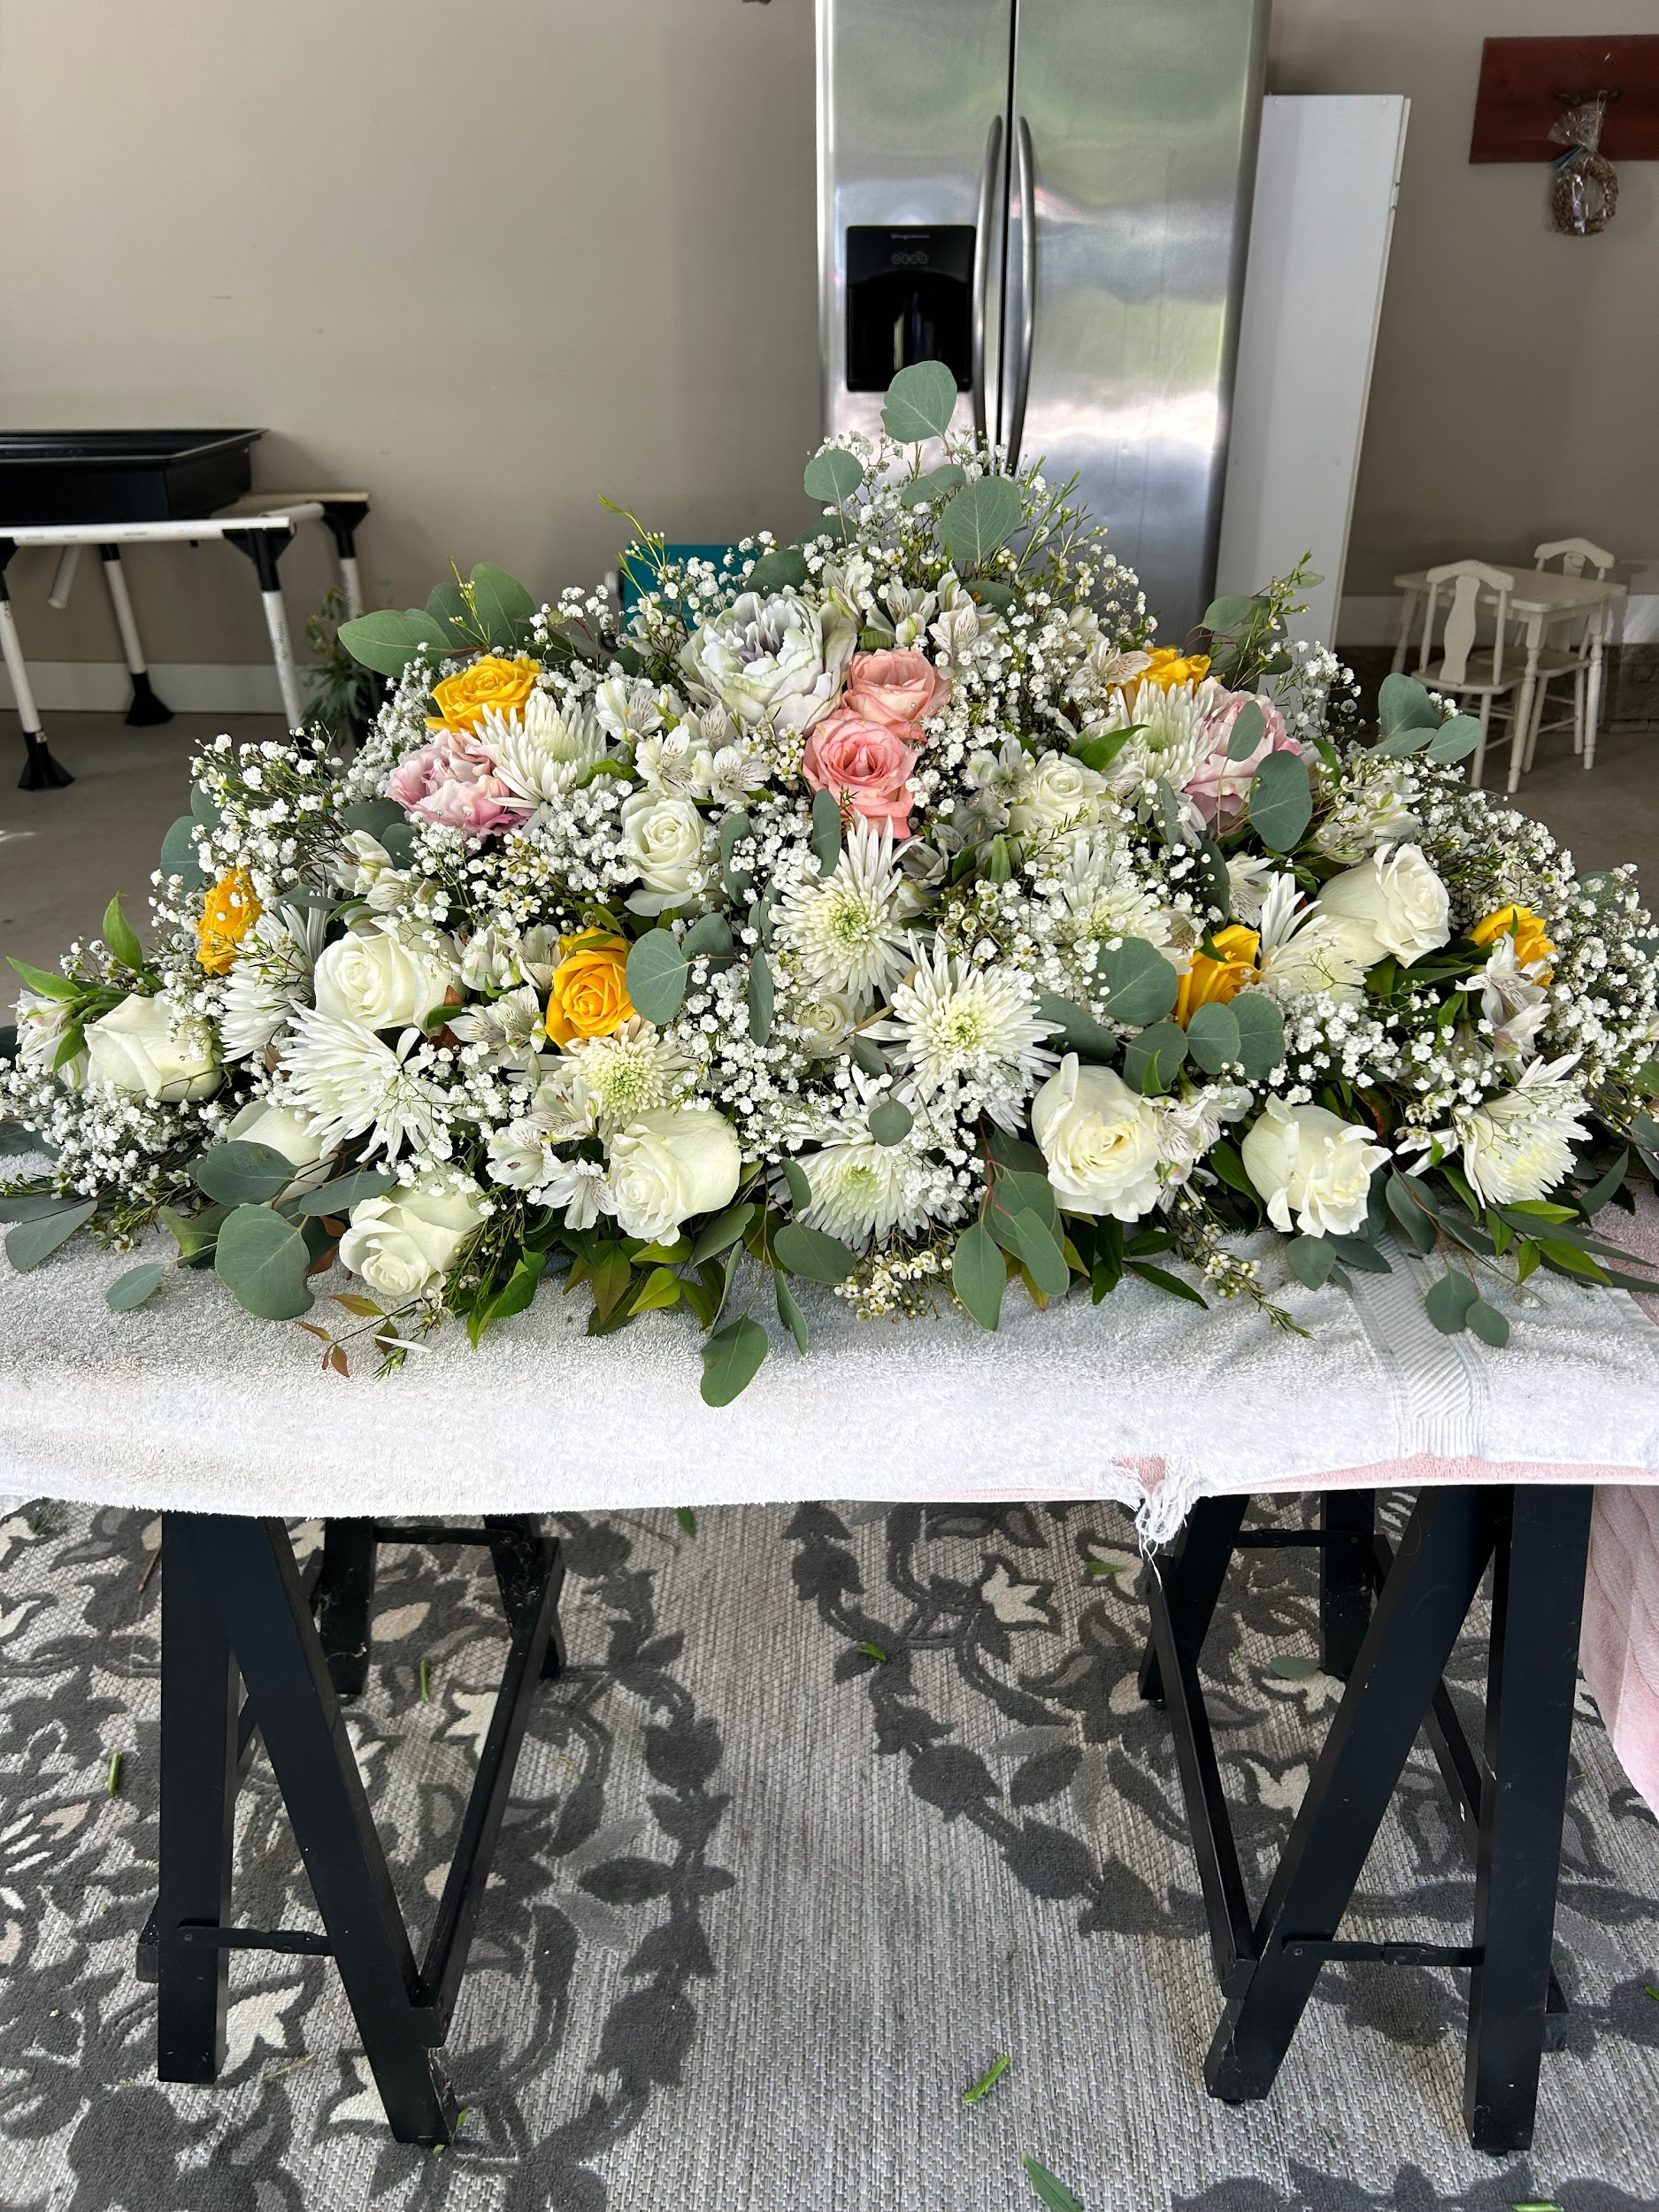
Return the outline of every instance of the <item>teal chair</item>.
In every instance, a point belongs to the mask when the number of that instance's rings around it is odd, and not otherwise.
[[[646,556],[635,547],[624,555],[618,565],[622,608],[624,614],[651,588],[653,569]],[[669,560],[679,562],[695,557],[736,567],[743,557],[734,545],[715,542],[669,542],[664,549]]]

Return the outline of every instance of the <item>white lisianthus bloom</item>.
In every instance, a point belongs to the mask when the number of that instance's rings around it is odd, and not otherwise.
[[[1099,820],[1109,793],[1107,779],[1067,753],[1046,752],[1034,762],[1025,757],[1025,767],[1010,814],[1010,826],[1021,837],[1038,838],[1064,830],[1084,827]]]
[[[496,772],[510,792],[545,804],[570,789],[606,757],[608,738],[593,710],[574,698],[560,702],[545,690],[533,690],[520,710],[504,717],[498,710],[487,710],[475,733],[495,757]]]
[[[1033,1086],[1056,1063],[1044,1041],[1057,1027],[1039,1014],[1029,986],[1018,973],[999,966],[979,966],[936,945],[928,952],[912,940],[913,970],[891,995],[889,1016],[869,1029],[871,1038],[892,1045],[896,1057],[909,1071],[915,1093],[925,1099],[973,1091],[983,1110],[1004,1126],[1013,1128]]]
[[[1571,1164],[1573,1145],[1584,1138],[1583,1122],[1590,1109],[1580,1086],[1570,1078],[1578,1058],[1575,1053],[1548,1064],[1535,1060],[1525,1069],[1515,1087],[1474,1108],[1457,1110],[1452,1118],[1460,1141],[1464,1174],[1483,1203],[1502,1205],[1541,1199],[1563,1179]]]
[[[730,1202],[736,1190],[742,1165],[739,1143],[732,1126],[715,1111],[696,1108],[665,1108],[642,1114],[610,1139],[608,1185],[622,1233],[657,1241],[673,1239],[687,1218],[719,1210]]]
[[[341,1262],[382,1297],[402,1303],[434,1295],[465,1244],[484,1217],[484,1208],[477,1190],[457,1190],[433,1178],[380,1197],[362,1200],[353,1208],[338,1250]]]
[[[326,1147],[305,1118],[263,1096],[249,1101],[224,1128],[221,1141],[257,1143],[275,1151],[297,1169],[310,1169],[323,1158]]]
[[[1391,1158],[1387,1150],[1372,1141],[1370,1131],[1314,1104],[1291,1106],[1270,1095],[1257,1121],[1245,1136],[1240,1148],[1243,1164],[1274,1225],[1287,1233],[1296,1227],[1306,1235],[1355,1234],[1365,1225],[1371,1176]]]
[[[175,1023],[174,1010],[164,999],[132,995],[85,1027],[91,1076],[118,1092],[163,1102],[179,1102],[207,1097],[219,1088],[223,1078],[205,1023]]]
[[[646,789],[634,793],[624,803],[620,817],[622,851],[645,887],[631,895],[626,902],[631,911],[654,915],[694,898],[703,886],[706,826],[696,806],[688,799],[665,797]]]
[[[219,1029],[222,1055],[228,1063],[258,1056],[289,1018],[294,1008],[310,995],[315,963],[323,948],[328,918],[325,910],[266,907],[246,935],[227,981]]]
[[[1374,934],[1363,923],[1302,904],[1294,876],[1288,872],[1275,877],[1260,906],[1258,967],[1261,987],[1280,1002],[1310,993],[1325,993],[1344,1003],[1356,1003],[1362,998],[1366,971],[1382,956]]]
[[[856,641],[856,629],[834,609],[819,610],[790,592],[763,596],[748,591],[693,634],[680,655],[680,664],[694,690],[703,702],[717,701],[746,728],[770,726],[801,735],[833,704]]]
[[[795,953],[807,983],[868,1000],[888,987],[911,963],[904,924],[919,902],[895,860],[890,824],[877,828],[858,818],[845,835],[836,867],[828,878],[810,878],[792,887],[782,902],[778,927],[779,941]]]
[[[1367,966],[1390,954],[1407,964],[1448,942],[1451,934],[1448,895],[1442,882],[1418,847],[1409,843],[1390,848],[1383,845],[1371,858],[1325,883],[1315,902],[1315,912],[1340,918],[1368,931],[1377,948]]]
[[[1160,1194],[1161,1119],[1153,1102],[1139,1095],[1113,1070],[1081,1066],[1076,1054],[1066,1054],[1058,1071],[1039,1090],[1032,1106],[1032,1130],[1047,1164],[1048,1179],[1064,1206],[1075,1212],[1133,1222],[1156,1206]]]
[[[435,933],[406,937],[393,922],[378,921],[349,931],[318,955],[313,977],[313,995],[317,1010],[337,1020],[357,1023],[370,1030],[399,1029],[420,1024],[427,1013],[442,1003],[457,978],[457,962],[453,941]]]

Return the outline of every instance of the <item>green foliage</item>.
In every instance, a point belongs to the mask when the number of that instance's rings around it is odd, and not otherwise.
[[[912,480],[899,488],[898,495],[901,504],[909,507],[944,501],[965,482],[965,474],[961,465],[953,462],[945,464]]]
[[[329,588],[319,609],[306,620],[304,634],[314,664],[305,671],[307,719],[320,725],[338,740],[357,740],[373,719],[380,704],[382,684],[374,668],[353,654],[340,634],[346,611],[345,595],[336,585]]]
[[[296,1177],[295,1167],[286,1156],[267,1146],[244,1140],[215,1145],[196,1162],[192,1169],[193,1180],[208,1198],[227,1205],[260,1205],[280,1194]]]
[[[841,826],[840,805],[833,794],[826,790],[819,790],[813,795],[811,811],[812,826],[811,842],[823,878],[833,873],[839,864],[841,849]]]
[[[176,876],[181,878],[186,894],[204,889],[208,880],[196,862],[193,832],[196,826],[194,817],[188,815],[175,819],[165,835],[158,859],[158,867],[164,877]]]
[[[1307,764],[1302,757],[1286,750],[1270,754],[1253,776],[1248,800],[1251,826],[1271,852],[1287,853],[1293,850],[1307,829],[1312,814],[1312,793]]]
[[[871,1133],[878,1144],[885,1148],[899,1144],[909,1134],[913,1125],[913,1116],[910,1109],[898,1100],[887,1099],[872,1109],[868,1119]]]
[[[959,570],[982,565],[1018,531],[1024,514],[1019,485],[1011,478],[993,474],[964,485],[951,499],[938,519],[936,534]]]
[[[831,1287],[843,1281],[856,1263],[856,1255],[834,1237],[793,1220],[778,1229],[772,1246],[778,1263],[791,1273]]]
[[[166,1270],[163,1263],[146,1263],[127,1271],[106,1290],[105,1302],[111,1310],[118,1312],[131,1311],[142,1304],[153,1294]]]
[[[842,504],[858,488],[864,477],[864,466],[851,452],[842,448],[830,447],[815,455],[804,468],[803,488],[808,496],[827,504]]]
[[[337,634],[341,645],[362,665],[393,679],[400,678],[410,661],[425,647],[440,655],[455,650],[453,641],[445,626],[422,609],[400,611],[388,610],[370,613],[340,624]]]
[[[54,1210],[10,1229],[5,1240],[6,1258],[18,1272],[29,1271],[40,1264],[96,1214],[96,1200],[70,1200]]]
[[[303,1230],[267,1206],[246,1203],[234,1206],[219,1225],[215,1250],[215,1271],[244,1310],[260,1318],[280,1321],[295,1318],[309,1310],[313,1302],[306,1280],[312,1258]]]
[[[703,1348],[703,1377],[699,1394],[706,1404],[718,1408],[732,1402],[751,1381],[767,1356],[770,1343],[763,1325],[746,1316],[715,1332]]]
[[[958,1300],[976,1322],[988,1332],[996,1329],[1008,1273],[1001,1248],[982,1223],[975,1223],[961,1234],[954,1249],[951,1269],[953,1287]]]
[[[1203,624],[1211,665],[1209,672],[1231,691],[1252,691],[1263,679],[1284,675],[1292,666],[1288,628],[1289,618],[1305,608],[1300,594],[1323,580],[1310,570],[1309,555],[1291,572],[1255,593],[1218,599],[1206,611]]]
[[[1156,1095],[1168,1091],[1188,1054],[1188,1034],[1176,1023],[1166,1021],[1149,1025],[1129,1041],[1125,1048],[1124,1075],[1126,1081],[1144,1095]]]
[[[1192,1015],[1186,1028],[1187,1048],[1195,1064],[1206,1073],[1217,1074],[1226,1066],[1241,1062],[1243,1047],[1240,1023],[1233,1005],[1211,1002],[1200,1006]]]
[[[883,424],[889,436],[902,444],[916,444],[945,434],[956,406],[957,391],[954,374],[937,361],[914,364],[898,372],[888,387],[882,410]]]
[[[753,1042],[763,1046],[770,1041],[773,1023],[774,989],[770,966],[764,953],[758,948],[750,956],[747,987],[749,1035]]]
[[[121,896],[118,894],[109,902],[103,918],[101,933],[104,943],[114,958],[129,971],[137,972],[143,968],[144,957],[141,943],[124,914]]]
[[[660,1027],[672,1020],[684,999],[689,968],[684,949],[669,928],[656,928],[636,941],[628,952],[626,965],[626,979],[629,999],[640,1014]]]
[[[1161,1020],[1174,1006],[1179,990],[1179,977],[1173,966],[1156,947],[1141,938],[1126,937],[1115,948],[1102,952],[1098,961],[1098,972],[1108,994],[1106,1010],[1112,1019],[1129,1026],[1145,1026]]]
[[[1076,1053],[1084,1060],[1105,1065],[1116,1060],[1118,1042],[1115,1033],[1103,1026],[1083,1009],[1052,994],[1041,994],[1037,1005],[1043,1018],[1059,1026],[1061,1048]]]
[[[746,583],[746,589],[764,595],[793,588],[799,590],[806,585],[809,574],[805,556],[797,547],[774,548],[764,554],[756,561]]]

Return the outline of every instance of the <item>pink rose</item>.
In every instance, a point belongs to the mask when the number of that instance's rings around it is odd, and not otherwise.
[[[914,728],[925,719],[943,711],[953,690],[949,679],[940,672],[926,654],[915,649],[896,649],[880,651],[856,653],[852,659],[841,704],[853,710],[866,723],[884,723],[895,729]]]
[[[464,733],[446,732],[442,738],[407,757],[394,771],[388,784],[388,795],[417,818],[431,824],[453,827],[476,838],[519,825],[534,809],[534,803],[511,793],[495,772],[495,757],[481,741]]]
[[[1221,691],[1204,717],[1200,729],[1208,741],[1205,755],[1184,787],[1211,829],[1228,830],[1241,814],[1249,786],[1257,769],[1271,752],[1284,750],[1302,755],[1305,749],[1289,734],[1279,710],[1262,696]],[[1248,699],[1260,708],[1264,724],[1261,738],[1250,752],[1240,759],[1230,760],[1226,753],[1233,726]]]
[[[922,748],[906,743],[894,726],[881,720],[866,719],[852,704],[841,704],[812,726],[801,764],[805,780],[814,791],[828,790],[854,812],[875,825],[890,824],[896,839],[908,836],[911,795],[905,787]],[[867,656],[868,659],[922,657],[918,656]]]

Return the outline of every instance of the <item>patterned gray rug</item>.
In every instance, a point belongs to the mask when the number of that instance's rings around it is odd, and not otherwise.
[[[1574,2008],[1566,2050],[1548,2057],[1535,2152],[1504,2162],[1471,2154],[1460,2129],[1462,1978],[1428,1969],[1328,1968],[1271,2102],[1234,2112],[1205,2099],[1197,2071],[1217,2012],[1164,1722],[1133,1694],[1142,1622],[1128,1521],[1113,1507],[818,1508],[708,1511],[688,1536],[671,1516],[565,1518],[570,1674],[540,1694],[449,2052],[466,2119],[460,2144],[435,2156],[390,2141],[331,1966],[321,1958],[234,1956],[227,2067],[215,2089],[159,2088],[152,2079],[153,1992],[133,1978],[133,1939],[150,1907],[156,1846],[157,1525],[39,1506],[0,1523],[0,2206],[30,2212],[1032,2212],[1031,2155],[1097,2212],[1499,2212],[1517,2203],[1623,2212],[1659,2203],[1659,1832],[1621,1775],[1587,1700],[1577,1731],[1557,1967]],[[383,1554],[373,1679],[349,1727],[411,1917],[431,1911],[487,1717],[505,1638],[476,1554]],[[1209,1652],[1210,1686],[1248,1869],[1259,1886],[1297,1801],[1337,1686],[1316,1671],[1309,1560],[1257,1550],[1235,1578]],[[1463,1940],[1472,1886],[1436,1772],[1421,1755],[1366,1871],[1361,1932]],[[242,1796],[237,1902],[245,1917],[315,1924],[280,1804],[260,1758]],[[1482,1662],[1472,1641],[1460,1650],[1455,1694],[1473,1703]],[[979,2102],[961,2099],[1002,2054],[1011,2062]]]

